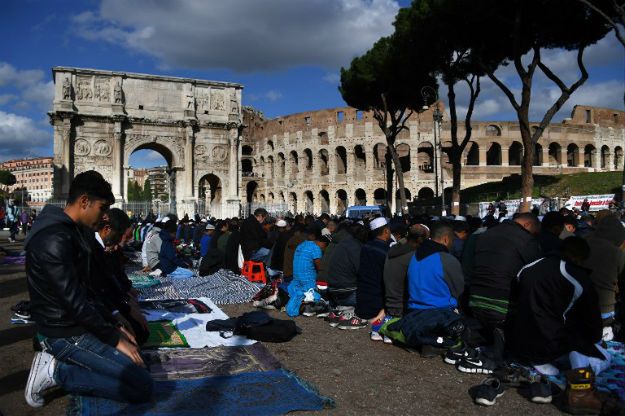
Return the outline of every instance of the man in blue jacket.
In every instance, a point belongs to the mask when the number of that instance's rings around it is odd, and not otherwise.
[[[409,264],[408,273],[408,313],[401,320],[401,330],[405,337],[408,345],[421,348],[422,356],[436,356],[443,349],[447,349],[457,344],[464,327],[457,311],[458,300],[464,290],[464,279],[461,264],[449,251],[453,245],[454,233],[453,226],[445,222],[437,222],[431,228],[430,239],[423,242],[417,249]]]

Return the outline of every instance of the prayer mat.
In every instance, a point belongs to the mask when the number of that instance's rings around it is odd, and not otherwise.
[[[211,313],[212,309],[199,299],[173,299],[169,300],[161,300],[139,301],[139,305],[141,309],[165,310],[178,313]]]
[[[85,416],[123,415],[162,416],[186,416],[205,415],[220,416],[249,415],[260,416],[281,415],[295,411],[314,411],[335,406],[331,399],[321,396],[310,386],[291,373],[283,369],[270,371],[247,373],[230,376],[220,376],[187,380],[155,381],[153,399],[151,403],[136,405],[126,404],[104,399],[80,396],[77,400],[77,414]]]
[[[172,283],[183,299],[186,298],[209,297],[216,305],[231,304],[236,304],[249,302],[262,286],[257,285],[248,281],[247,279],[228,270],[223,269],[211,275],[200,277],[197,276],[189,279],[175,279]]]
[[[149,336],[147,341],[143,346],[143,348],[165,348],[188,347],[189,346],[184,336],[171,321],[166,321],[162,320],[160,321],[154,321],[148,322]]]
[[[250,346],[203,348],[199,349],[168,349],[145,351],[142,355],[147,366],[154,380],[173,380],[203,378],[207,377],[233,375],[237,374],[273,370],[281,368],[279,361],[263,346],[258,343]]]
[[[161,284],[161,281],[150,276],[145,275],[136,273],[131,273],[128,277],[132,284],[133,288],[138,289],[146,288],[159,285]]]
[[[25,263],[25,256],[5,256],[2,260],[1,264],[6,265],[24,265]]]

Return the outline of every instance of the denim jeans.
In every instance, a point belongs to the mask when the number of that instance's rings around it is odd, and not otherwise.
[[[262,247],[257,250],[251,254],[250,259],[250,260],[263,262],[266,266],[269,262],[271,253],[271,250],[267,248],[263,247]]]
[[[124,354],[115,348],[103,343],[91,334],[85,334],[80,336],[67,338],[46,338],[43,342],[46,351],[52,355],[58,360],[54,376],[56,382],[67,392],[73,394],[101,397],[123,402],[138,403],[149,401],[153,390],[153,381],[148,371],[136,365]]]
[[[356,292],[355,290],[351,292],[329,292],[329,298],[330,302],[333,307],[342,306],[356,307]]]

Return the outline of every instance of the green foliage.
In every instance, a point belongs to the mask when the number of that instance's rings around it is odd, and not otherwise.
[[[153,197],[152,194],[151,188],[151,184],[149,179],[146,179],[144,183],[143,194],[143,200],[147,201],[151,201]]]
[[[2,184],[8,186],[14,185],[16,182],[16,178],[10,171],[6,170],[0,170],[0,184]]]

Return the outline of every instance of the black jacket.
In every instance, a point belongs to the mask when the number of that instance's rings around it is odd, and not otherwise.
[[[383,276],[384,266],[389,249],[389,243],[378,239],[375,239],[362,246],[360,257],[360,262],[358,274],[358,285],[356,293],[357,302],[355,311],[357,316],[364,319],[370,319],[376,316],[385,306],[385,292]]]
[[[412,258],[415,253],[414,247],[407,243],[398,243],[389,249],[388,256],[384,265],[385,306],[388,314],[395,317],[402,316],[406,308],[407,296],[407,275],[408,267]]]
[[[48,205],[42,211],[25,242],[26,258],[26,272],[31,304],[31,312],[39,333],[45,337],[63,338],[90,333],[111,346],[115,346],[119,339],[119,332],[112,322],[112,317],[105,314],[89,297],[86,281],[91,272],[91,251],[88,240],[79,226],[58,207]]]
[[[523,268],[518,277],[518,285],[515,289],[513,299],[515,305],[508,337],[511,342],[507,343],[518,357],[533,364],[544,364],[572,351],[576,351],[589,356],[602,357],[594,346],[602,338],[602,322],[597,293],[589,276],[589,270],[564,261],[557,256],[551,256],[540,260]]]
[[[260,248],[263,247],[270,249],[273,244],[269,240],[262,226],[252,214],[242,223],[240,231],[240,242],[244,258],[248,260],[252,254]]]
[[[486,231],[478,238],[475,250],[475,263],[471,280],[470,294],[494,299],[509,300],[511,284],[522,267],[532,262],[540,257],[540,249],[537,239],[533,236],[520,225],[512,221],[507,221]]]
[[[362,246],[362,242],[350,235],[349,235],[337,245],[334,251],[329,267],[330,272],[327,277],[328,289],[331,292],[343,292],[348,293],[356,290],[358,278],[358,272],[360,265],[360,258]]]

